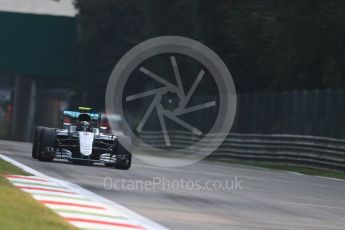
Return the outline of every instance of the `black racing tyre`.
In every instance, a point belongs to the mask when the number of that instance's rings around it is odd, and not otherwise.
[[[37,159],[38,155],[38,151],[40,148],[40,138],[41,132],[43,127],[36,127],[34,133],[34,135],[32,147],[32,157],[33,159]]]
[[[113,153],[116,157],[116,161],[114,165],[114,166],[116,169],[127,170],[131,167],[132,155],[128,150],[130,150],[131,144],[131,140],[129,137],[123,136],[119,136],[118,139],[119,140],[121,140],[121,144],[119,141],[114,145],[113,149]],[[126,148],[123,146],[124,144],[126,147]]]
[[[49,155],[49,153],[47,153],[47,148],[55,148],[56,142],[56,131],[53,129],[47,128],[43,128],[41,132],[40,139],[40,146],[39,151],[37,157],[39,161],[49,162],[53,161],[53,156]]]
[[[114,165],[111,163],[104,163],[105,167],[112,167]]]

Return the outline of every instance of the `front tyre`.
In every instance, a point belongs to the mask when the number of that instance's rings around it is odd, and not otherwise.
[[[43,128],[45,129],[42,129],[40,137],[40,146],[37,158],[38,158],[39,161],[48,162],[49,162],[53,161],[53,157],[49,151],[54,150],[56,145],[56,131],[53,129],[47,128]]]
[[[36,127],[35,129],[33,142],[32,147],[32,157],[33,159],[37,159],[39,150],[40,148],[40,138],[43,127]]]
[[[130,150],[131,144],[131,140],[129,137],[123,136],[119,136],[116,145],[115,145],[113,150],[116,157],[116,160],[114,166],[116,169],[127,170],[131,167],[132,155],[128,150]]]

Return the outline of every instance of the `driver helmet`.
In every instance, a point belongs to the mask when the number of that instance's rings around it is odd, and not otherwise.
[[[85,121],[81,121],[80,124],[83,130],[84,131],[88,131],[90,124],[89,122]]]

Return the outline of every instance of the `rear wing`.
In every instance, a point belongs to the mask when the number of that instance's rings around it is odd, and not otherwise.
[[[71,111],[64,111],[63,114],[63,116],[67,116],[73,119],[79,119],[77,118],[81,115],[79,114],[88,114],[90,116],[91,120],[100,120],[101,118],[101,113],[91,112],[87,112]]]

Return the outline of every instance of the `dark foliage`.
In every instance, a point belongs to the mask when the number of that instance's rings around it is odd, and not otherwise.
[[[151,0],[79,0],[75,3],[80,11],[78,18],[78,54],[77,59],[78,91],[90,95],[86,97],[88,101],[92,100],[96,104],[100,101],[104,101],[104,90],[111,71],[116,63],[126,51],[145,39],[165,35],[176,35],[185,36],[199,40],[209,46],[225,61],[233,75],[237,88],[239,92],[304,89],[345,88],[345,1],[341,0],[234,0]]]

